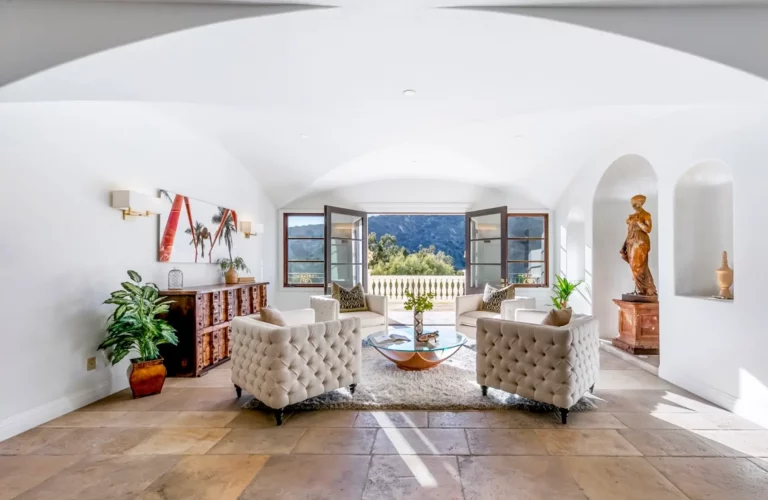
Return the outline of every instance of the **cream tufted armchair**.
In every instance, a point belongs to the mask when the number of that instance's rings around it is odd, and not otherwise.
[[[477,380],[486,396],[488,387],[495,388],[527,398],[556,406],[560,409],[562,423],[566,424],[568,411],[587,391],[593,390],[599,371],[599,338],[597,321],[593,316],[575,315],[567,326],[559,327],[540,325],[547,311],[517,310],[515,316],[516,321],[484,318],[477,321]]]
[[[363,336],[388,329],[388,297],[370,294],[366,294],[365,298],[368,311],[340,312],[340,305],[337,300],[327,295],[315,296],[310,296],[310,306],[315,312],[318,321],[326,321],[343,319],[348,318],[358,318]]]
[[[500,313],[497,313],[481,310],[483,294],[475,294],[471,295],[459,296],[455,298],[456,324],[456,330],[471,338],[476,338],[476,333],[477,323],[480,318],[488,318],[513,320],[518,309],[532,309],[536,307],[536,303],[534,298],[520,297],[504,300],[501,304]]]
[[[243,388],[267,406],[274,409],[277,425],[282,425],[283,410],[287,406],[342,387],[348,386],[352,395],[361,376],[362,338],[359,319],[354,318],[316,323],[314,309],[282,312],[289,326],[277,326],[260,321],[260,315],[237,317],[232,322],[232,379],[239,399]]]

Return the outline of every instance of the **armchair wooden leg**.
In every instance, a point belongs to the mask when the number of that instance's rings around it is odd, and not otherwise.
[[[560,408],[561,423],[564,425],[568,424],[567,423],[567,418],[569,411],[568,409]]]
[[[234,387],[235,387],[237,399],[241,398],[242,394],[242,388],[239,386],[235,384]]]
[[[592,395],[594,392],[595,384],[594,384],[589,388],[589,391]]]
[[[353,396],[354,395],[356,388],[357,384],[351,384],[349,387],[350,392]]]
[[[487,396],[488,386],[483,385],[481,386],[482,394],[483,396]]]
[[[283,422],[284,409],[282,407],[281,409],[277,409],[273,410],[276,421],[276,426],[281,426]]]

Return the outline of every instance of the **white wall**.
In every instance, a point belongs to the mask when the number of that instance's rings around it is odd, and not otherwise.
[[[754,109],[705,108],[683,112],[659,121],[604,149],[578,172],[557,207],[556,218],[562,224],[572,209],[585,211],[587,241],[597,245],[598,235],[593,228],[592,203],[601,176],[616,159],[632,152],[647,159],[658,177],[658,212],[656,218],[660,312],[661,377],[747,417],[768,425],[764,409],[768,406],[768,337],[765,333],[763,287],[767,272],[763,264],[768,237],[761,229],[764,225],[762,211],[754,208],[762,205],[767,181],[764,165],[768,150],[764,138],[768,128],[764,109],[756,105]],[[714,158],[732,168],[734,183],[734,219],[733,244],[738,267],[739,300],[728,303],[699,298],[679,297],[674,294],[674,189],[678,178],[692,166]],[[604,264],[595,256],[592,263],[595,269]],[[593,296],[599,296],[595,282]]]
[[[0,232],[5,235],[0,247],[3,327],[0,334],[5,355],[0,368],[0,440],[126,387],[126,361],[111,369],[102,354],[95,350],[104,335],[105,321],[112,309],[101,302],[126,279],[126,269],[136,270],[147,280],[167,285],[167,273],[174,265],[157,263],[158,218],[123,221],[120,211],[110,208],[110,190],[132,189],[152,194],[164,188],[237,210],[241,218],[265,223],[265,234],[247,239],[238,236],[237,249],[259,279],[274,281],[275,244],[275,211],[253,177],[218,145],[140,106],[108,103],[0,104]],[[184,273],[184,285],[208,284],[222,281],[215,265],[206,264],[177,265]],[[97,355],[98,369],[86,372],[86,358]]]

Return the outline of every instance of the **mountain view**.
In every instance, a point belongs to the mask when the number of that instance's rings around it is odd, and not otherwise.
[[[416,252],[421,248],[435,247],[436,252],[442,252],[453,259],[453,265],[456,270],[465,270],[464,248],[465,232],[465,220],[463,215],[370,215],[368,219],[368,230],[379,238],[386,234],[394,236],[398,245],[405,248],[410,254]]]

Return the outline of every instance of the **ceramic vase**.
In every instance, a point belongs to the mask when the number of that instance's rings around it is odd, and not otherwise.
[[[423,333],[423,311],[415,311],[414,309],[414,331],[419,335]]]
[[[225,274],[225,283],[228,284],[237,284],[238,282],[238,275],[237,270],[233,267],[235,266],[231,266],[227,272]]]
[[[167,372],[162,358],[154,360],[146,361],[141,361],[137,359],[132,359],[129,369],[129,381],[133,396],[133,399],[160,393],[164,384]]]
[[[733,270],[728,265],[727,256],[727,252],[723,250],[721,267],[716,270],[717,282],[720,289],[719,297],[727,299],[733,299],[733,295],[730,289],[733,283]]]

